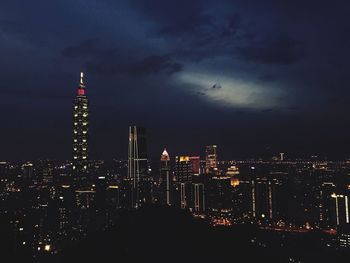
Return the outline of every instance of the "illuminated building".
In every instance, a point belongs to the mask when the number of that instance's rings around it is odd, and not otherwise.
[[[174,171],[175,181],[180,182],[192,182],[193,172],[192,167],[192,163],[189,156],[176,156],[175,161]]]
[[[193,183],[193,195],[192,193],[193,201],[193,212],[197,214],[203,214],[205,211],[205,187],[203,183]]]
[[[81,188],[75,191],[75,198],[76,206],[78,209],[74,215],[74,231],[75,231],[74,235],[78,238],[84,238],[87,234],[88,230],[91,220],[91,212],[97,209],[96,197],[96,191],[92,188],[87,187],[85,188]]]
[[[162,204],[172,205],[172,192],[173,182],[172,177],[170,173],[170,157],[165,148],[160,159],[160,200]]]
[[[333,200],[333,209],[335,216],[336,224],[337,226],[342,225],[348,224],[350,223],[349,204],[349,199],[348,195],[344,194],[339,194],[333,193],[331,196]]]
[[[131,185],[131,208],[139,208],[142,203],[149,202],[151,201],[151,178],[148,173],[147,147],[146,140],[146,129],[142,127],[134,126],[129,126],[129,136],[128,159],[128,177],[130,181]]]
[[[286,153],[279,153],[280,157],[280,161],[284,161],[284,154]]]
[[[350,247],[350,225],[348,224],[346,224],[339,227],[338,228],[337,234],[338,246],[343,249],[349,249]]]
[[[229,225],[232,220],[233,202],[232,204],[232,193],[231,178],[226,176],[220,177],[214,176],[208,185],[207,198],[207,204],[210,216],[214,225],[224,223],[222,224]]]
[[[37,182],[40,182],[43,186],[47,186],[49,184],[53,183],[53,168],[52,164],[50,160],[45,159],[43,160],[39,160],[35,165],[35,175]]]
[[[47,185],[48,184],[52,184],[53,182],[53,168],[50,162],[47,161],[46,163],[45,161],[42,171],[43,184]]]
[[[192,171],[194,175],[199,175],[200,173],[200,157],[198,156],[193,156],[188,158],[190,159],[192,166]]]
[[[95,190],[86,188],[88,189],[75,190],[76,200],[76,204],[78,208],[83,209],[87,209],[91,208],[94,204],[95,198],[96,193]]]
[[[179,206],[184,209],[185,208],[189,207],[191,198],[191,187],[193,175],[192,166],[189,156],[176,156],[175,160],[174,171],[175,185],[175,189],[174,196],[175,194],[176,205]]]
[[[218,160],[217,153],[217,146],[215,145],[208,145],[210,146],[206,146],[206,173],[212,172],[212,171],[217,169],[217,164]]]
[[[334,183],[330,182],[323,182],[320,188],[320,196],[319,213],[319,217],[320,225],[323,227],[327,228],[332,227],[336,225],[334,213],[335,215],[335,210],[333,211],[334,207],[332,210],[333,200],[332,195],[335,191],[336,190],[336,186]]]
[[[33,176],[34,171],[33,164],[28,162],[22,165],[22,174],[23,178],[27,179],[31,179]]]
[[[231,179],[231,186],[235,187],[239,185],[239,179],[236,177],[239,175],[239,171],[238,167],[234,166],[232,166],[227,169],[226,176],[229,176]]]
[[[252,181],[252,213],[255,218],[262,220],[270,220],[274,219],[279,216],[278,201],[278,193],[280,189],[281,183],[279,180],[262,177],[263,178],[257,178]]]
[[[86,182],[87,178],[88,164],[88,142],[89,138],[88,134],[89,130],[89,103],[88,99],[86,95],[85,85],[83,81],[83,74],[81,71],[80,77],[80,81],[76,96],[73,103],[73,152],[72,167],[74,180],[77,186],[83,186]]]
[[[0,164],[0,178],[2,178],[6,176],[7,176],[8,171],[9,167],[8,168],[9,164],[7,162],[1,161]]]
[[[9,166],[7,162],[1,161],[0,164],[0,191],[3,192],[5,191],[8,178],[7,178],[8,176]]]
[[[253,196],[252,191],[252,181],[250,180],[244,180],[240,179],[239,181],[239,185],[237,187],[233,187],[233,198],[235,214],[235,217],[243,221],[247,221],[251,219],[253,217],[252,210],[252,206],[254,194]],[[232,178],[231,180],[231,186],[232,184]]]

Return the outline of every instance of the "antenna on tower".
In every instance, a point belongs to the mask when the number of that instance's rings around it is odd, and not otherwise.
[[[78,89],[78,96],[84,96],[85,94],[85,88],[83,79],[84,75],[82,71],[80,74],[80,81]]]
[[[80,74],[80,84],[84,84],[83,80],[84,74],[82,71]]]

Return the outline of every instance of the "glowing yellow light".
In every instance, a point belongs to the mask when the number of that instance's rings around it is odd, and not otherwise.
[[[51,246],[48,244],[44,246],[44,250],[46,251],[50,251],[51,250]]]
[[[234,187],[239,186],[240,182],[239,179],[235,179],[231,178],[231,186]]]
[[[189,156],[180,156],[180,160],[179,158],[180,162],[189,161]]]

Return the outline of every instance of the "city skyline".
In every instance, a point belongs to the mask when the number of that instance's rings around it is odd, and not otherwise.
[[[0,5],[0,187],[0,262],[54,263],[69,262],[222,262],[226,261],[283,263],[348,262],[350,257],[350,106],[348,102],[350,95],[350,2],[343,0],[328,1],[318,0],[250,0],[81,0],[37,1],[1,0]]]
[[[165,145],[176,153],[185,148],[193,154],[203,145],[217,144],[221,146],[222,156],[229,158],[259,154],[268,146],[277,152],[299,153],[304,155],[313,153],[344,158],[348,155],[350,124],[346,120],[350,110],[347,102],[349,82],[348,72],[349,62],[347,11],[350,3],[340,0],[330,4],[323,1],[286,1],[282,3],[254,1],[250,3],[243,1],[166,1],[153,0],[150,6],[139,0],[74,2],[66,0],[49,4],[45,2],[23,3],[5,0],[1,2],[0,43],[1,60],[0,65],[0,110],[3,114],[3,125],[0,135],[3,139],[0,158],[19,159],[53,158],[68,159],[70,155],[70,106],[78,71],[86,71],[93,116],[90,133],[95,135],[90,147],[92,159],[122,158],[128,126],[137,125],[148,127],[150,143],[150,155],[155,158]],[[167,125],[160,124],[159,118],[168,120]],[[185,126],[187,131],[179,132]],[[19,149],[12,149],[15,143]]]
[[[76,96],[73,101],[73,107],[74,105],[73,114],[73,160],[73,164],[78,156],[74,156],[75,155],[83,155],[78,157],[85,162],[89,160],[88,156],[89,152],[88,141],[89,141],[88,130],[90,125],[89,120],[89,105],[90,103],[86,96],[86,92],[83,72],[81,72],[79,78],[79,85],[76,91]],[[251,152],[248,154],[237,154],[228,158],[225,156],[224,160],[240,159],[251,158],[268,160],[275,158],[281,158],[285,153],[278,152],[278,148],[274,149],[268,145],[267,145],[256,152]],[[211,148],[215,150],[214,157],[214,163],[216,162],[217,154],[217,145],[212,145],[208,144],[195,149],[188,145],[186,149],[180,149],[174,146],[176,155],[189,155],[193,156],[198,155],[201,157],[208,158],[208,149]],[[287,158],[297,159],[298,158],[308,158],[315,156],[325,159],[332,159],[332,157],[336,156],[336,159],[347,159],[348,155],[346,154],[340,155],[328,155],[322,151],[320,155],[315,151],[306,153],[300,152],[295,152],[287,153]],[[47,156],[42,156],[30,158],[21,158],[13,159],[6,157],[2,160],[13,161],[32,161],[36,159],[45,159],[51,155],[45,155]],[[154,156],[148,157],[148,160],[157,160],[157,153],[154,154],[155,149],[159,149],[165,146],[159,141],[155,147],[150,147]],[[117,158],[122,159],[127,159],[126,155],[115,152],[114,155],[108,157],[105,159],[109,160]],[[70,160],[69,155],[68,158],[62,158],[52,157],[49,159],[66,160]],[[84,132],[84,137],[77,145],[78,138]],[[96,153],[93,159],[98,159]],[[128,126],[132,128],[137,126]],[[78,135],[77,129],[80,131]],[[129,132],[129,138],[130,136],[130,130]]]

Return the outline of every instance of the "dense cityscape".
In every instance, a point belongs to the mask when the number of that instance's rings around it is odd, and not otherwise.
[[[197,156],[186,155],[186,149],[181,153],[172,153],[172,149],[164,148],[157,159],[150,159],[147,150],[148,143],[146,127],[130,126],[127,139],[127,127],[124,127],[128,144],[124,160],[90,160],[89,155],[89,142],[95,139],[89,135],[89,129],[94,122],[94,115],[90,116],[89,102],[82,72],[72,108],[72,159],[67,161],[47,160],[35,160],[23,162],[0,161],[0,214],[2,225],[6,226],[8,254],[13,255],[19,254],[35,262],[52,258],[82,242],[98,231],[108,232],[125,213],[141,210],[153,206],[189,212],[195,222],[202,222],[207,228],[234,229],[243,226],[251,226],[258,229],[249,241],[252,245],[263,249],[288,247],[293,240],[316,235],[315,250],[330,253],[347,253],[350,249],[350,215],[349,211],[350,185],[350,160],[334,161],[316,156],[301,159],[289,158],[287,153],[269,153],[256,159],[222,160],[219,155],[222,145],[204,145]],[[308,262],[299,251],[285,256],[289,262]]]

